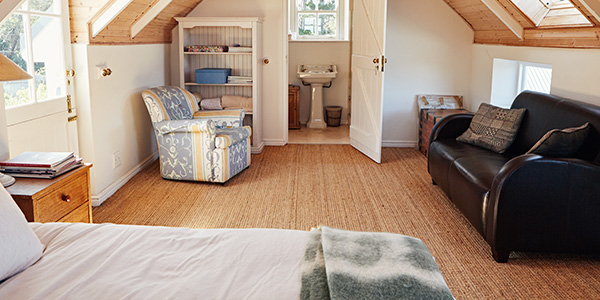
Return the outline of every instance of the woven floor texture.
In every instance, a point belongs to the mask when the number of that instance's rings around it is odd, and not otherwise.
[[[600,258],[588,255],[566,254],[512,253],[508,263],[498,264],[492,258],[489,246],[448,199],[439,187],[432,185],[427,170],[425,157],[416,150],[403,148],[383,148],[382,164],[377,164],[348,145],[289,145],[282,147],[266,147],[260,155],[253,155],[250,168],[228,181],[225,185],[207,183],[170,181],[160,178],[157,161],[139,173],[100,206],[93,209],[94,222],[188,227],[193,228],[277,228],[307,230],[320,224],[350,230],[400,233],[423,240],[435,258],[450,289],[457,299],[600,299]]]

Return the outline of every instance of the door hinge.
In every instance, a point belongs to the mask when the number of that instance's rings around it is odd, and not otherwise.
[[[77,120],[79,118],[76,116],[77,115],[68,117],[68,122],[72,122]]]

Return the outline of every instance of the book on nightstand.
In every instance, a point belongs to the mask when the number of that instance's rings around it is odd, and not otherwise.
[[[18,156],[9,160],[0,162],[0,171],[8,175],[15,177],[44,178],[50,179],[65,173],[82,165],[83,164],[82,159],[77,157],[71,152],[24,152]]]

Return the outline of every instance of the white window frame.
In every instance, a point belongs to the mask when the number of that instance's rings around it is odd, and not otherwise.
[[[290,0],[289,5],[290,9],[289,24],[289,33],[292,41],[349,41],[349,0],[338,0],[338,6],[336,11],[322,11],[318,10],[312,11],[304,11],[298,10],[298,0]],[[317,16],[316,20],[318,23],[318,13],[325,13],[329,14],[334,13],[336,14],[336,35],[332,36],[320,36],[316,35],[312,36],[302,36],[298,34],[298,25],[299,15],[305,13],[315,13]]]
[[[552,72],[552,65],[538,63],[524,62],[519,62],[519,74],[518,89],[518,93],[522,93],[525,89],[525,85],[526,81],[525,79],[527,75],[527,70],[526,72],[527,67],[534,67],[548,69]],[[549,85],[551,89],[551,84],[552,78],[550,78],[550,83]],[[550,93],[550,90],[548,90],[547,93]]]
[[[27,54],[25,58],[27,66],[26,72],[30,74],[33,78],[27,80],[28,84],[29,95],[33,101],[27,103],[11,106],[6,106],[6,111],[16,111],[24,107],[31,107],[37,104],[41,104],[59,99],[64,98],[67,92],[67,88],[65,84],[62,88],[64,94],[57,97],[51,97],[44,99],[38,99],[35,78],[35,65],[31,24],[31,17],[50,17],[58,19],[61,23],[61,26],[64,25],[65,13],[63,1],[55,1],[56,9],[57,12],[42,12],[31,10],[27,1],[21,1],[15,10],[5,18],[9,18],[14,14],[18,14],[23,16],[23,26],[25,43]],[[65,53],[65,47],[69,45],[65,43],[61,34],[61,40],[56,42],[61,44],[60,53],[60,57],[64,59]],[[64,66],[65,64],[64,60],[60,63]],[[2,101],[4,101],[4,95],[2,95]],[[45,110],[45,107],[40,110]]]

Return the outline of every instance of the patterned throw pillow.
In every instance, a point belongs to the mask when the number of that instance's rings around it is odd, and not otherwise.
[[[544,135],[527,153],[531,153],[555,157],[572,157],[584,143],[590,128],[588,122],[583,125],[578,127],[563,129],[564,130],[556,129],[551,130]]]
[[[514,140],[525,112],[526,108],[516,109],[505,109],[488,104],[482,103],[472,119],[469,127],[457,140],[463,142],[479,146],[493,151],[499,153],[505,152]]]

